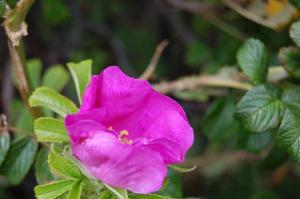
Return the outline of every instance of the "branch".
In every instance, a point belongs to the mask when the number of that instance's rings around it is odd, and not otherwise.
[[[253,87],[248,83],[243,83],[239,81],[235,80],[221,78],[216,76],[200,75],[202,76],[190,76],[184,77],[174,81],[167,82],[163,82],[156,84],[153,85],[154,89],[162,93],[169,93],[175,91],[190,90],[194,90],[200,87],[218,87],[233,88],[243,90],[249,90]]]
[[[233,1],[231,0],[223,0],[224,4],[226,5],[233,10],[243,16],[259,24],[275,30],[278,29],[277,25],[273,22],[272,21],[263,19],[263,18],[256,15],[250,12],[245,9],[244,9],[239,5]]]
[[[22,100],[34,118],[41,116],[41,110],[38,108],[31,108],[28,103],[28,99],[31,92],[31,88],[28,80],[26,68],[26,60],[23,46],[22,41],[23,36],[27,35],[27,26],[24,20],[28,12],[34,1],[35,0],[21,0],[13,10],[6,10],[6,17],[4,22],[4,26],[5,32],[7,36],[7,41],[10,55],[13,68],[16,75],[16,79],[18,90],[21,96]]]
[[[221,20],[217,17],[215,16],[216,12],[219,8],[219,6],[218,6],[204,2],[193,1],[173,0],[164,0],[166,1],[170,4],[179,9],[189,12],[193,14],[199,15],[206,19],[209,22],[228,34],[240,40],[243,40],[248,37],[245,34],[229,24]]]
[[[155,52],[149,64],[144,72],[140,77],[140,79],[143,79],[148,80],[153,74],[157,66],[157,65],[162,53],[169,43],[168,40],[163,40],[156,48]]]

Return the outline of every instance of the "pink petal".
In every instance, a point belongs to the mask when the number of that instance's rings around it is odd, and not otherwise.
[[[165,163],[170,164],[175,163],[182,162],[187,151],[191,146],[193,142],[194,138],[193,130],[189,124],[178,112],[172,111],[166,111],[161,114],[147,131],[147,138],[154,141],[150,141],[149,147],[157,151],[161,154],[164,159]]]
[[[106,131],[98,131],[93,133],[89,133],[90,136],[78,143],[72,146],[74,155],[83,163],[91,174],[100,180],[112,186],[123,188],[138,193],[144,194],[157,191],[161,188],[166,174],[166,167],[159,153],[156,152],[142,146],[130,145],[121,143],[116,137],[116,136]],[[77,127],[80,127],[79,131],[82,131],[82,125],[89,128],[91,127],[89,123],[84,124],[80,123]]]
[[[107,108],[107,112],[108,116],[113,117],[118,117],[125,116],[130,113],[136,110],[143,102],[145,98],[148,94],[151,88],[151,87],[147,81],[134,79],[127,76],[116,66],[112,66],[105,69],[100,75],[92,77],[91,81],[86,90],[83,97],[83,102],[80,110],[83,112],[96,108],[103,107]]]

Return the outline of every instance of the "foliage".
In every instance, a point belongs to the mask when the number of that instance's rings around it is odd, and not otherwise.
[[[0,56],[1,103],[0,111],[9,115],[9,128],[0,127],[0,171],[1,177],[0,198],[20,198],[19,191],[31,186],[30,194],[42,199],[57,198],[97,198],[105,199],[128,198],[178,198],[194,196],[208,198],[296,198],[299,194],[300,130],[300,88],[299,84],[300,72],[300,22],[294,19],[299,17],[299,0],[281,1],[271,1],[250,0],[241,5],[236,1],[192,1],[192,8],[183,4],[171,4],[178,1],[143,1],[123,2],[118,0],[108,1],[77,1],[45,0],[35,1],[26,20],[29,35],[23,41],[24,31],[20,36],[20,53],[29,57],[25,62],[24,67],[29,85],[29,105],[40,111],[39,118],[35,117],[22,99],[22,94],[14,91],[8,92],[6,76],[10,77],[5,69],[9,59],[5,31],[0,32]],[[72,155],[69,140],[63,121],[66,114],[77,112],[81,102],[83,93],[92,75],[97,73],[109,65],[118,65],[130,75],[137,77],[144,71],[159,41],[165,38],[171,43],[162,55],[150,80],[158,90],[162,84],[172,87],[167,93],[182,104],[194,128],[196,140],[183,168],[173,166],[169,167],[170,172],[161,191],[148,196],[135,194],[106,185],[94,179]],[[7,11],[6,2],[12,10],[18,7],[17,0],[0,0],[0,20],[12,19],[13,13],[7,18],[2,18]],[[13,84],[17,88],[19,79],[13,69]],[[194,11],[204,2],[209,10]],[[26,13],[11,21],[23,22]],[[283,30],[278,32],[264,27]],[[227,2],[233,2],[236,7],[232,7]],[[21,52],[24,44],[26,53]],[[293,4],[295,10],[289,10]],[[17,29],[23,27],[18,23]],[[225,9],[225,5],[232,9]]]

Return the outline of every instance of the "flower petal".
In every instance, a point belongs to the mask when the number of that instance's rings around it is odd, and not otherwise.
[[[144,99],[148,94],[151,89],[150,85],[147,81],[143,80],[139,80],[126,76],[117,66],[112,66],[105,69],[101,74],[97,76],[93,76],[89,85],[88,85],[83,97],[83,102],[80,110],[84,112],[95,108],[106,107],[108,116],[114,117],[118,117],[125,116],[135,110],[139,106],[143,103]]]
[[[159,152],[163,157],[166,164],[178,163],[184,160],[184,156],[187,151],[191,146],[193,142],[194,138],[193,130],[189,124],[178,112],[172,111],[165,111],[156,120],[146,133],[149,140],[153,140],[149,144],[150,148]]]
[[[156,152],[142,146],[135,146],[122,143],[112,134],[103,131],[97,133],[81,142],[73,145],[73,153],[86,167],[91,174],[100,180],[112,186],[126,189],[136,193],[146,194],[152,192],[157,191],[162,187],[164,179],[166,175],[166,167],[159,153]]]

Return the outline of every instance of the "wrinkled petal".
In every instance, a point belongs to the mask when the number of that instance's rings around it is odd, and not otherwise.
[[[150,85],[147,81],[143,80],[139,80],[126,76],[117,66],[113,66],[105,69],[100,75],[96,76],[92,76],[90,84],[87,87],[84,93],[82,105],[80,109],[82,113],[95,108],[106,107],[108,116],[115,117],[120,117],[125,116],[130,113],[134,111],[141,105],[151,89]]]
[[[165,113],[177,112],[186,123],[188,122],[186,115],[184,111],[178,103],[172,99],[166,96],[160,94],[153,90],[151,90],[147,98],[143,100],[143,104],[137,108],[134,112],[123,117],[112,118],[108,125],[115,127],[113,128],[120,131],[124,129],[128,130],[130,134],[129,136],[132,140],[140,137],[146,137],[152,132],[147,130],[152,126],[155,121],[163,115],[167,114]],[[160,118],[164,121],[164,118]]]
[[[183,161],[186,152],[191,146],[193,142],[194,138],[193,130],[189,124],[178,112],[171,111],[167,111],[162,113],[147,131],[147,139],[152,140],[149,145],[153,149],[154,149],[160,153],[164,159],[165,163],[169,164],[176,163]]]
[[[121,143],[114,135],[104,131],[100,132],[99,131],[78,144],[73,144],[73,153],[86,167],[91,174],[100,180],[112,186],[125,188],[136,193],[140,193],[145,194],[159,190],[162,186],[166,173],[166,167],[159,153],[156,152],[144,147],[138,147],[131,145]]]

